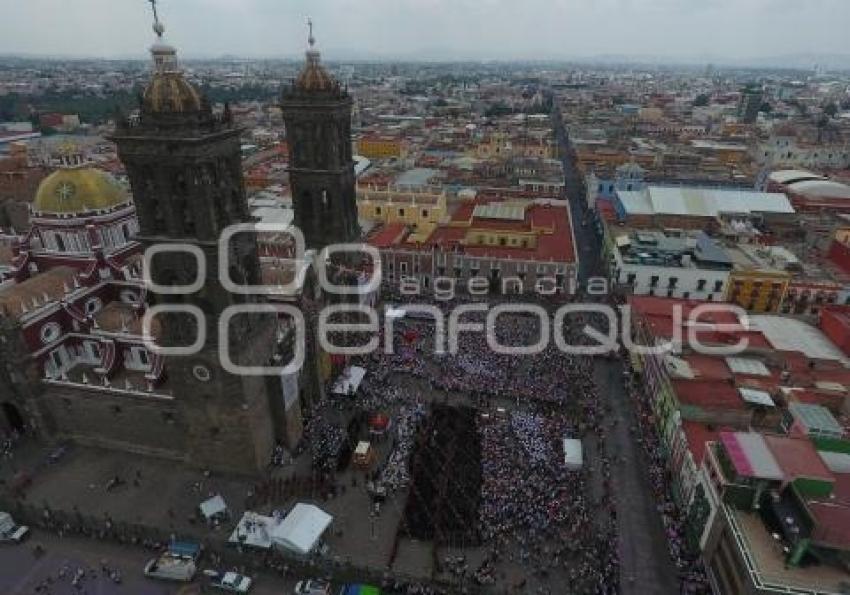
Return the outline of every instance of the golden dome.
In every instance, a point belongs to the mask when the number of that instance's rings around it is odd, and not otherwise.
[[[154,75],[143,94],[142,106],[147,112],[160,113],[167,112],[174,113],[196,112],[201,110],[201,96],[193,86],[187,82],[180,72],[161,72]]]
[[[335,89],[337,85],[336,81],[332,78],[319,61],[319,53],[312,50],[307,52],[307,61],[305,67],[300,73],[295,82],[296,88],[305,91],[330,91]]]
[[[150,48],[154,64],[154,73],[149,83],[143,93],[142,102],[143,110],[152,113],[178,113],[197,112],[201,110],[202,102],[200,94],[184,77],[182,72],[178,65],[175,48],[165,43],[161,39]]]
[[[56,170],[39,184],[33,203],[33,211],[37,213],[63,215],[79,215],[96,211],[109,210],[132,201],[122,186],[108,173],[92,168],[71,168]]]

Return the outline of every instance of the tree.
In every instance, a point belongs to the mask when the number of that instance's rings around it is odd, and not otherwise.
[[[697,107],[709,105],[710,99],[707,94],[700,94],[693,100],[693,106]]]
[[[763,102],[760,107],[759,111],[764,113],[769,114],[772,112],[773,108],[771,104],[767,102]]]

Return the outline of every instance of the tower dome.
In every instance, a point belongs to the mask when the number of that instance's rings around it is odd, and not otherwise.
[[[321,63],[320,54],[315,48],[315,39],[313,35],[313,30],[312,21],[308,19],[309,33],[308,41],[309,47],[306,53],[306,64],[295,80],[295,89],[306,92],[327,92],[334,91],[339,88],[339,84],[330,75]]]
[[[142,110],[149,113],[185,113],[201,111],[203,103],[199,92],[184,78],[183,73],[178,64],[176,48],[163,42],[164,27],[159,20],[154,5],[154,21],[153,29],[157,36],[157,40],[150,49],[153,60],[154,68],[153,75],[142,96]]]

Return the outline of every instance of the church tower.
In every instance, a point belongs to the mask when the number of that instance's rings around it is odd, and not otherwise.
[[[156,14],[156,0],[152,0],[157,40],[151,49],[154,72],[140,99],[139,117],[119,120],[112,136],[131,182],[140,228],[137,238],[145,246],[168,251],[152,257],[147,277],[156,284],[167,286],[191,286],[198,270],[197,259],[185,247],[202,254],[207,268],[199,290],[181,295],[147,292],[151,303],[199,307],[203,313],[206,340],[196,354],[166,356],[167,381],[186,427],[188,460],[200,467],[250,473],[267,466],[276,438],[275,429],[284,425],[270,396],[273,384],[264,377],[229,373],[219,358],[218,322],[229,306],[254,303],[255,297],[229,292],[219,281],[219,239],[225,227],[250,221],[242,177],[240,139],[242,129],[233,123],[228,108],[216,115],[204,97],[187,81],[177,61],[175,48],[163,42],[163,27]],[[240,315],[232,319],[227,347],[233,362],[241,366],[268,366],[277,348],[278,327],[274,316]],[[228,245],[230,279],[237,284],[260,285],[260,269],[254,234],[244,233],[233,236]],[[192,345],[198,335],[198,325],[188,314],[159,313],[153,328],[162,328],[155,342],[168,347]]]
[[[281,103],[291,158],[290,169],[290,182],[296,224],[304,235],[307,247],[319,250],[330,244],[358,241],[360,236],[357,217],[355,179],[351,143],[351,121],[352,99],[346,90],[322,67],[319,53],[315,48],[312,25],[309,21],[310,34],[305,66],[291,85],[284,89]]]

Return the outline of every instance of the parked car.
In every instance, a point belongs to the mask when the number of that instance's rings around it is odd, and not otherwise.
[[[319,579],[308,579],[297,582],[294,591],[295,595],[331,595],[332,591],[332,587],[329,582]]]
[[[6,542],[19,543],[23,541],[29,533],[29,528],[26,526],[17,526],[9,513],[5,512],[0,512],[0,541]]]
[[[205,570],[203,574],[209,578],[210,586],[225,591],[235,593],[246,593],[251,589],[253,582],[251,578],[234,572],[226,572],[222,573],[214,570]]]

